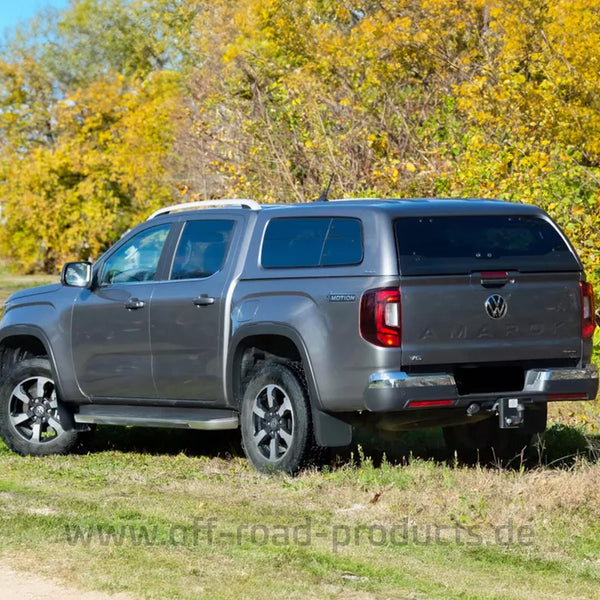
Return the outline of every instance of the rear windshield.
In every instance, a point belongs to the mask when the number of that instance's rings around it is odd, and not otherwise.
[[[395,226],[401,273],[405,275],[458,274],[492,270],[517,270],[523,272],[579,271],[579,263],[557,230],[551,223],[535,216],[445,216],[440,217],[413,217],[396,219]]]

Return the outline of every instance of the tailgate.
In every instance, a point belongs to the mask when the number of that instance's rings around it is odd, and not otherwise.
[[[507,215],[459,215],[396,219],[395,226],[401,275],[403,364],[408,365],[455,364],[555,359],[577,359],[581,354],[581,265],[565,237],[546,215]]]
[[[447,276],[414,277],[404,279],[401,287],[402,301],[402,334],[403,364],[408,365],[480,363],[485,362],[505,362],[546,359],[577,359],[581,352],[581,300],[578,273],[547,273],[537,274],[507,273],[506,284],[490,286],[488,278],[479,274]]]

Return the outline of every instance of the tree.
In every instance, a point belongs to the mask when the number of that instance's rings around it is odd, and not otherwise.
[[[600,0],[501,0],[365,0],[358,8],[332,0],[72,0],[70,8],[15,38],[0,57],[0,183],[3,198],[4,246],[21,266],[53,268],[66,256],[95,255],[154,203],[166,202],[173,191],[187,197],[244,196],[264,201],[294,202],[316,198],[332,174],[334,196],[484,196],[536,203],[548,210],[570,234],[595,280],[600,280],[600,250],[596,235],[600,202],[600,102],[598,94],[600,66]],[[38,213],[56,209],[46,227],[31,228],[29,215]],[[64,245],[60,233],[72,241]]]
[[[46,37],[40,37],[39,25],[33,22],[33,42],[21,42],[17,35],[0,66],[0,184],[2,203],[2,249],[17,269],[55,271],[67,259],[95,257],[133,223],[157,207],[169,202],[174,188],[168,174],[168,161],[179,110],[180,72],[165,68],[168,43],[158,34],[160,28],[156,26],[152,36],[151,3],[133,3],[114,0],[80,0],[64,13],[56,14]],[[135,16],[143,17],[140,26]]]

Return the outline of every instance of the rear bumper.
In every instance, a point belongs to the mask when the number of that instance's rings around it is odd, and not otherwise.
[[[490,408],[498,399],[507,397],[518,398],[524,402],[545,402],[563,400],[594,400],[598,391],[598,370],[594,364],[583,368],[534,369],[525,372],[525,385],[521,391],[511,392],[459,395],[455,380],[452,374],[447,373],[410,375],[402,371],[390,372],[378,372],[371,375],[364,397],[366,410],[374,412],[401,411],[424,407],[424,402],[438,402],[430,406],[465,407],[477,402],[482,408]]]

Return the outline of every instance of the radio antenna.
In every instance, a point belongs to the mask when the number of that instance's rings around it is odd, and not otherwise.
[[[333,179],[333,174],[331,174],[327,185],[320,195],[317,199],[316,202],[326,202],[329,200],[328,197],[330,189]]]

